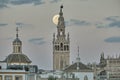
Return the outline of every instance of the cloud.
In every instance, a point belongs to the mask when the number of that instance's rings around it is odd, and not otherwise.
[[[5,23],[0,23],[0,27],[3,27],[9,25]]]
[[[0,0],[0,8],[6,8],[9,1],[10,0]]]
[[[110,27],[116,27],[120,28],[120,16],[109,16],[111,17],[107,17],[106,20],[109,21],[111,22],[107,25]]]
[[[116,27],[120,28],[120,21],[115,21],[113,22],[112,22],[107,26],[112,27]]]
[[[16,25],[21,28],[24,27],[32,27],[33,25],[32,24],[28,24],[20,22],[16,22]]]
[[[109,26],[107,24],[100,22],[98,23],[97,23],[94,25],[98,28],[107,28]]]
[[[46,3],[40,0],[36,0],[34,3],[34,5],[40,5]]]
[[[18,26],[23,25],[25,24],[21,22],[16,22],[17,27]]]
[[[120,43],[120,37],[111,37],[106,39],[103,41],[110,43]]]
[[[44,38],[32,38],[34,39],[30,39],[29,42],[37,45],[41,45],[45,43]]]
[[[10,3],[14,5],[18,5],[27,4],[32,4],[33,3],[35,5],[41,4],[45,3],[41,0],[10,0]]]
[[[61,0],[51,0],[50,3],[56,3],[61,2]]]
[[[72,25],[79,26],[85,26],[90,25],[90,23],[86,21],[82,20],[81,21],[76,19],[70,19],[70,20],[65,22],[66,26],[74,26]]]
[[[115,27],[120,28],[120,16],[111,16],[106,18],[105,19],[103,23],[101,23],[101,22],[96,24],[97,28],[110,28]]]
[[[5,40],[14,40],[14,38],[12,37],[10,37]]]
[[[30,4],[38,5],[46,3],[42,0],[0,0],[0,8],[7,8],[9,4],[13,5],[17,5]]]
[[[120,16],[109,16],[111,17],[107,17],[106,20],[109,21],[116,21],[120,20]]]
[[[0,3],[0,8],[7,8],[7,5],[5,4]]]

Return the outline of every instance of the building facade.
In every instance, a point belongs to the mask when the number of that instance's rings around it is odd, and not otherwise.
[[[72,64],[66,68],[64,69],[64,73],[66,78],[78,78],[80,80],[94,80],[94,72],[92,68],[84,64],[80,61],[79,50],[79,46],[78,48],[78,55],[76,59],[76,62]]]
[[[0,70],[0,80],[27,80],[28,77],[27,76],[28,73],[24,70]]]
[[[60,9],[58,21],[57,28],[57,35],[53,34],[53,70],[62,70],[67,66],[69,65],[70,57],[70,46],[69,33],[68,34],[66,38],[65,29],[65,24],[62,10],[63,8],[63,6],[61,6]]]
[[[9,67],[13,65],[13,66],[16,65],[28,65],[32,62],[31,61],[26,55],[22,53],[22,42],[19,38],[18,31],[18,26],[16,29],[16,38],[13,42],[13,50],[12,54],[9,54],[5,60],[3,61],[7,63],[7,67]]]
[[[18,26],[16,29],[16,37],[14,41],[13,42],[13,52],[7,56],[5,60],[1,61],[0,62],[0,80],[36,80],[36,74],[38,70],[37,66],[35,65],[31,65],[31,61],[32,62],[26,55],[22,53],[22,41],[19,39],[18,34]],[[31,75],[33,76],[28,76]]]
[[[98,76],[96,80],[120,80],[120,57],[116,56],[117,57],[112,57],[108,56],[107,58],[104,57],[104,53],[102,53],[101,56],[99,66],[97,72],[97,76]]]

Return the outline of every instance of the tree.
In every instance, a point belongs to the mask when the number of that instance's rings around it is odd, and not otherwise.
[[[49,75],[48,80],[56,80],[56,78],[52,76],[50,76]]]

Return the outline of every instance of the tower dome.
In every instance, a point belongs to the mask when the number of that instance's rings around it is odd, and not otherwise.
[[[19,63],[22,64],[20,63],[27,64],[31,63],[31,60],[24,54],[12,54],[8,55],[8,57],[4,60],[8,63]]]

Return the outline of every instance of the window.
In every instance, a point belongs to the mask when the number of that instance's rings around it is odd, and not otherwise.
[[[23,80],[22,77],[23,76],[15,76],[15,80]]]
[[[55,50],[58,50],[59,52],[59,45],[55,45]]]
[[[60,44],[61,50],[63,50],[63,43]]]
[[[55,44],[55,50],[57,50],[57,46]]]
[[[58,51],[59,49],[59,44],[57,49]]]
[[[5,78],[5,80],[12,80],[12,76],[10,75],[6,75]]]
[[[63,47],[63,43],[61,43],[61,47]]]
[[[88,80],[88,78],[86,74],[84,77],[84,80]]]
[[[66,52],[66,46],[65,44],[64,49]]]
[[[0,75],[0,80],[2,80],[2,75]]]
[[[21,50],[20,46],[19,48],[18,46],[18,52],[22,51]]]
[[[69,50],[69,46],[67,44],[67,50]]]

